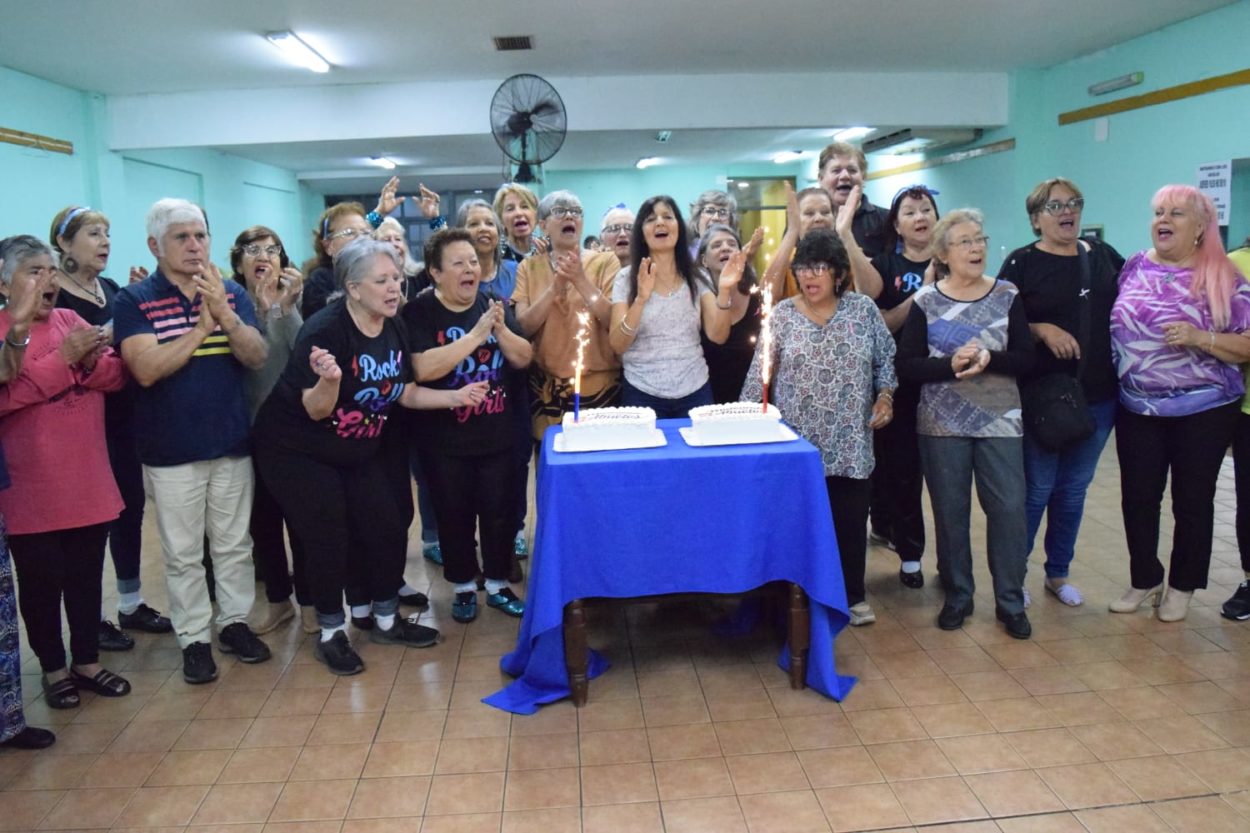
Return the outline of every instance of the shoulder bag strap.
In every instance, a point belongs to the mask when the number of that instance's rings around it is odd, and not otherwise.
[[[1088,246],[1084,241],[1078,240],[1078,253],[1081,278],[1081,288],[1079,302],[1077,341],[1081,352],[1077,367],[1076,378],[1080,379],[1086,364],[1090,337],[1092,293],[1091,267]]]

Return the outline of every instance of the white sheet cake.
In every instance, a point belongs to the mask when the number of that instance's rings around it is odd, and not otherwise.
[[[578,420],[574,421],[574,414],[565,412],[562,419],[563,432],[559,450],[568,452],[608,450],[651,447],[656,445],[656,415],[653,409],[644,407],[609,407],[581,410]]]
[[[702,406],[691,409],[689,415],[692,422],[691,431],[694,439],[699,445],[740,444],[775,442],[784,438],[780,410],[770,403],[765,411],[759,403],[739,402]]]

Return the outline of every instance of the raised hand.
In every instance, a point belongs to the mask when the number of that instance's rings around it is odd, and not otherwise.
[[[531,238],[534,251],[534,256],[543,256],[551,249],[551,245],[549,239],[535,235]]]
[[[783,184],[785,195],[787,226],[787,233],[798,235],[800,227],[800,214],[797,195],[792,184],[787,179]]]
[[[759,225],[754,231],[751,237],[742,249],[747,261],[752,259],[764,240],[765,228]]]
[[[271,271],[266,277],[262,278],[256,288],[256,296],[259,307],[263,310],[268,310],[279,303],[282,292],[279,275]]]
[[[334,355],[325,349],[313,346],[309,358],[311,368],[315,374],[328,382],[338,382],[341,378],[342,372]]]
[[[287,267],[282,273],[279,283],[282,288],[279,302],[285,312],[290,312],[302,293],[303,285],[303,274],[297,269],[293,267]]]
[[[392,176],[385,184],[381,190],[375,212],[384,217],[388,215],[403,203],[405,198],[396,196],[399,185],[399,176]]]
[[[428,219],[433,219],[440,215],[440,198],[437,193],[429,189],[423,184],[419,184],[419,189],[420,193],[419,202],[422,216]]]
[[[718,280],[718,287],[722,289],[736,287],[745,269],[748,255],[744,249],[733,253],[723,267]]]
[[[644,257],[640,263],[637,278],[637,298],[644,303],[649,299],[654,290],[656,278],[656,267],[650,257]]]
[[[150,272],[143,266],[131,266],[129,272],[129,284],[133,284],[141,282],[147,278]]]
[[[454,407],[474,407],[484,401],[488,393],[489,383],[484,381],[469,384],[453,392],[455,403]]]
[[[835,222],[835,229],[839,236],[844,238],[852,233],[852,225],[853,219],[862,199],[862,186],[856,185],[852,189],[845,203],[838,207]]]
[[[104,343],[101,328],[84,325],[70,330],[65,336],[59,348],[60,354],[68,365],[83,364],[85,359]]]

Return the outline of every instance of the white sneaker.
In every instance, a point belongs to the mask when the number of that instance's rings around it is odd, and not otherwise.
[[[875,614],[870,605],[865,601],[852,605],[849,609],[850,620],[849,624],[856,627],[870,624],[876,621]]]

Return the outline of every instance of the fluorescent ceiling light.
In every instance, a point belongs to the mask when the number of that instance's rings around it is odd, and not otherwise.
[[[660,160],[656,157],[645,157],[640,159],[634,164],[637,169],[642,170],[659,164]]]
[[[381,156],[376,156],[369,159],[369,163],[388,170],[392,170],[396,168],[396,163],[387,157]]]
[[[783,151],[774,155],[772,161],[777,164],[783,164],[795,161],[805,156],[803,151],[794,150],[792,151]]]
[[[319,54],[292,32],[288,31],[272,32],[266,34],[266,39],[279,49],[288,60],[292,63],[318,73],[326,73],[330,68],[330,64]]]
[[[849,142],[863,138],[873,132],[875,128],[859,126],[855,126],[840,130],[833,135],[833,138],[838,141]]]

